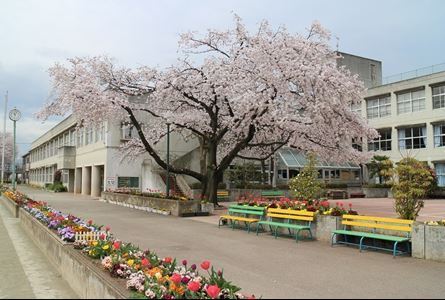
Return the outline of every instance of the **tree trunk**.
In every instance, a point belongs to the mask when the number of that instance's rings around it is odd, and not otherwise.
[[[217,190],[220,177],[217,171],[217,146],[216,142],[212,142],[208,144],[207,163],[207,172],[206,176],[207,184],[207,190],[206,195],[208,196],[209,202],[214,203],[218,207]]]

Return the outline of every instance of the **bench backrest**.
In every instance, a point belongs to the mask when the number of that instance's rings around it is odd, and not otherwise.
[[[271,218],[271,219],[275,218],[282,219],[293,220],[310,222],[314,221],[314,219],[315,213],[313,212],[297,210],[287,209],[273,208],[269,208],[267,211],[267,217]]]
[[[261,194],[262,197],[279,197],[277,198],[285,197],[284,192],[282,191],[262,191]]]
[[[414,221],[410,220],[390,218],[377,217],[369,216],[347,215],[343,215],[342,221],[342,225],[347,226],[362,227],[372,229],[374,233],[378,229],[385,230],[402,232],[408,235],[410,235]]]
[[[252,215],[256,215],[263,216],[265,212],[266,207],[258,207],[246,205],[231,205],[228,210],[229,214],[235,214]]]
[[[217,197],[223,198],[224,197],[229,197],[229,191],[225,190],[217,190]]]

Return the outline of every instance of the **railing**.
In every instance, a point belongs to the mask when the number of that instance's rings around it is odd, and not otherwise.
[[[396,82],[414,78],[431,74],[445,71],[445,63],[441,63],[443,64],[438,64],[406,72],[394,75],[384,77],[383,80],[383,84],[388,84]]]
[[[76,232],[75,235],[75,240],[76,242],[81,241],[97,241],[101,239],[101,238],[104,239],[107,237],[107,232],[100,231],[102,232]]]

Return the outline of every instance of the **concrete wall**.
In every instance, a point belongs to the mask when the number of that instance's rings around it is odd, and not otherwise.
[[[360,79],[364,82],[366,88],[374,87],[382,84],[382,62],[372,59],[362,57],[350,54],[340,52],[341,58],[336,61],[339,66],[344,66],[354,74],[358,74]]]
[[[369,188],[363,187],[363,192],[366,196],[368,198],[386,198],[388,197],[388,193],[390,190],[390,188]]]
[[[13,216],[13,217],[18,218],[19,216],[19,208],[20,208],[16,203],[16,202],[12,200],[7,197],[2,195],[0,198],[1,198],[1,203],[10,211]]]
[[[128,204],[132,206],[152,208],[159,210],[168,211],[171,215],[176,216],[181,216],[188,213],[195,213],[200,211],[200,200],[190,200],[186,201],[147,197],[143,196],[131,195],[119,193],[103,192],[101,198],[106,201],[111,202]]]

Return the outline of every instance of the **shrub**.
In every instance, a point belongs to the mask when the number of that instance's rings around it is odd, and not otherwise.
[[[318,180],[318,171],[316,167],[316,160],[314,154],[308,154],[308,163],[297,176],[289,180],[289,188],[294,196],[299,199],[314,200],[320,197],[323,193],[324,183]]]
[[[420,199],[425,197],[428,191],[433,183],[434,179],[428,167],[423,163],[411,157],[407,157],[402,159],[398,164],[395,170],[398,181],[394,184],[392,189],[395,200],[395,209],[401,218],[412,220],[416,219],[420,211],[424,205],[424,201]]]
[[[367,166],[368,166],[369,174],[370,177],[375,177],[376,175],[379,179],[379,183],[383,184],[384,183],[385,183],[391,179],[393,175],[393,162],[387,156],[383,156],[375,155]]]

